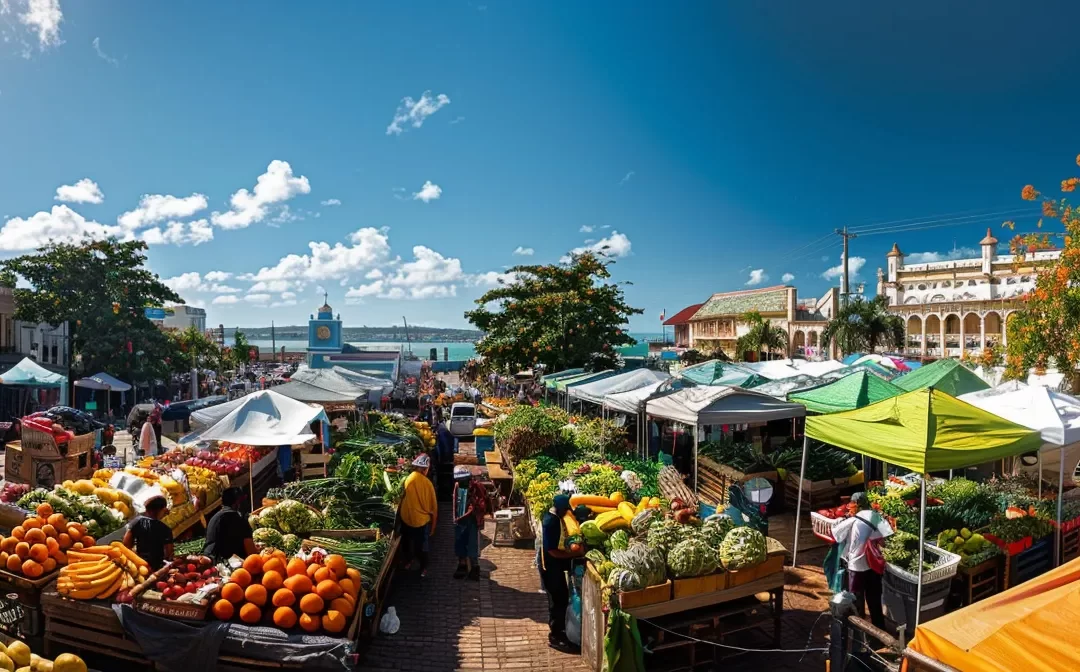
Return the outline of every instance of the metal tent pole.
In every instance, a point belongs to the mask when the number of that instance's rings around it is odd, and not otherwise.
[[[798,487],[798,493],[796,510],[795,527],[792,556],[792,568],[796,566],[800,527],[803,481],[807,462],[808,448],[808,437],[805,433],[804,428],[804,438]]]
[[[1037,493],[1038,499],[1041,499],[1042,489],[1042,482],[1041,459],[1041,447],[1037,452],[1037,476],[1038,488]]]
[[[1063,496],[1065,448],[1064,443],[1060,449],[1059,474],[1059,486],[1057,498],[1057,527],[1054,538],[1055,542],[1054,567],[1058,566],[1061,556],[1061,530],[1063,511]]]
[[[916,598],[916,604],[915,623],[911,632],[911,638],[914,638],[915,632],[919,624],[921,614],[923,575],[923,557],[925,538],[926,485],[927,474],[923,474],[922,479],[920,499],[920,527],[918,553],[918,580]]]
[[[698,436],[700,427],[695,420],[693,442],[693,457],[694,461],[693,468],[693,475],[694,493],[696,497],[698,493],[698,446],[699,440]]]

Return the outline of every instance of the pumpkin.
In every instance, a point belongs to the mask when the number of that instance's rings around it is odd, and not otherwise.
[[[287,606],[280,606],[274,612],[273,617],[273,621],[276,626],[280,628],[286,629],[294,627],[297,622],[297,615],[291,607]]]
[[[239,613],[242,621],[251,624],[257,623],[260,621],[262,614],[259,607],[250,603],[246,603],[241,608]]]
[[[300,601],[300,608],[303,612],[311,614],[317,614],[323,611],[325,604],[323,599],[315,593],[310,593],[303,596]]]
[[[212,610],[216,618],[220,620],[229,620],[235,615],[235,609],[233,603],[227,599],[220,599],[214,603]]]

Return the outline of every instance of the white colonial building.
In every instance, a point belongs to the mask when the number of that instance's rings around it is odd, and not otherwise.
[[[966,353],[977,354],[990,344],[1007,346],[1006,326],[1011,315],[1022,306],[1022,295],[1034,289],[1037,268],[1053,263],[1060,255],[1060,250],[1041,251],[1026,255],[1019,264],[1014,256],[997,254],[998,241],[989,230],[980,243],[982,255],[978,258],[916,264],[904,264],[904,255],[895,243],[887,257],[887,274],[878,268],[878,294],[889,297],[890,310],[905,319],[907,337],[905,355],[919,357],[960,357]]]

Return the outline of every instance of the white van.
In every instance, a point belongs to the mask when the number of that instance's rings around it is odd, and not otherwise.
[[[447,428],[451,434],[457,437],[471,437],[474,432],[476,424],[476,409],[474,403],[459,402],[452,404],[449,416],[446,421]]]

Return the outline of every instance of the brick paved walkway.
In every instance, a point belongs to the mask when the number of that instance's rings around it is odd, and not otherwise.
[[[366,650],[361,669],[377,672],[419,672],[515,670],[582,672],[587,670],[580,657],[554,651],[547,646],[547,597],[540,591],[539,576],[533,564],[533,550],[490,546],[494,525],[489,521],[482,537],[482,578],[478,583],[451,579],[456,563],[453,553],[453,524],[441,522],[432,543],[432,565],[425,580],[414,573],[398,571],[387,604],[396,607],[402,626],[394,636],[379,635]],[[820,567],[825,549],[817,549],[800,555],[803,566],[787,573],[782,645],[786,650],[825,646],[828,619],[818,617],[827,606],[828,593]],[[725,672],[812,672],[825,669],[822,654],[750,653],[719,664]],[[772,648],[771,632],[749,632],[730,643],[752,648]],[[672,654],[665,654],[661,660],[646,658],[651,669],[665,669],[663,663],[676,663]],[[450,505],[442,504],[440,521],[450,521]],[[701,646],[697,659],[707,656],[708,649]]]

